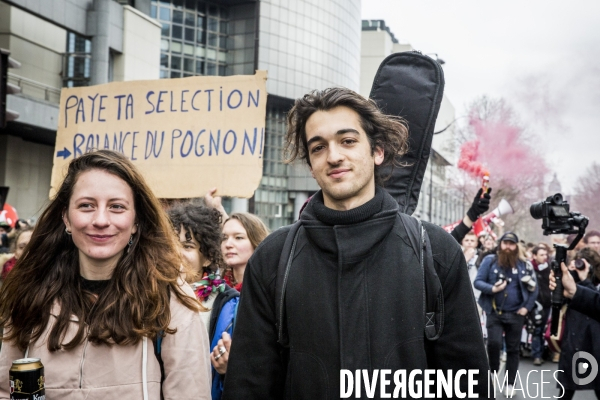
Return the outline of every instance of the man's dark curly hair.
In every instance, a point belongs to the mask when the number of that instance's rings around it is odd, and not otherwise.
[[[381,185],[385,179],[380,176],[379,172],[382,167],[389,166],[400,166],[399,157],[408,151],[408,125],[402,118],[383,114],[372,100],[363,97],[357,93],[347,88],[336,87],[323,90],[315,90],[296,100],[287,117],[288,127],[286,135],[286,142],[284,152],[285,162],[290,163],[299,157],[311,166],[308,150],[305,126],[308,119],[315,111],[328,111],[334,108],[342,106],[347,107],[358,113],[362,128],[366,132],[373,154],[377,147],[384,150],[384,160],[381,165],[375,167],[375,183]]]
[[[200,245],[200,251],[204,257],[211,262],[210,269],[214,271],[222,269],[225,265],[221,250],[222,230],[221,225],[222,217],[220,212],[213,208],[198,204],[190,203],[179,203],[171,207],[168,212],[172,224],[175,231],[179,234],[182,224],[187,233],[191,232]]]

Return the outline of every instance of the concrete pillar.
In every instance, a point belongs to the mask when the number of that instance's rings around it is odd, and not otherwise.
[[[93,18],[95,21],[95,33],[92,38],[91,82],[92,85],[107,83],[109,75],[109,45],[110,23],[110,4],[112,0],[94,0],[93,5],[94,9],[93,14]]]
[[[299,217],[300,211],[302,207],[308,198],[308,193],[306,192],[295,192],[296,197],[294,199],[294,208],[293,219],[294,221],[298,219]]]
[[[248,199],[244,198],[238,198],[235,197],[231,198],[231,213],[240,212],[248,212]]]

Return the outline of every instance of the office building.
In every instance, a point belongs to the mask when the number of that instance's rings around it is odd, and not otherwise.
[[[9,71],[9,82],[21,86],[22,94],[8,96],[8,107],[20,113],[19,118],[0,131],[0,186],[10,186],[8,202],[17,208],[22,217],[36,216],[47,200],[53,156],[61,88],[99,84],[114,81],[186,77],[194,75],[218,75],[253,74],[256,69],[268,70],[268,93],[264,169],[262,183],[251,200],[229,199],[230,210],[245,210],[256,213],[272,228],[291,223],[305,199],[318,188],[303,164],[285,165],[282,160],[285,115],[295,99],[312,90],[339,85],[359,90],[360,46],[360,0],[226,0],[216,1],[180,0],[0,0],[0,47],[11,51],[11,56],[22,63],[22,68]]]

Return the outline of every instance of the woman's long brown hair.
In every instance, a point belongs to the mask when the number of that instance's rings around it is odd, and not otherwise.
[[[181,260],[173,231],[166,214],[140,173],[123,155],[112,151],[100,150],[80,156],[70,163],[67,174],[55,197],[39,218],[30,241],[0,290],[0,324],[8,328],[3,340],[13,342],[23,351],[31,341],[37,341],[48,325],[52,306],[57,302],[60,306],[60,313],[49,334],[47,346],[50,351],[74,348],[85,340],[85,325],[88,324],[88,340],[95,343],[128,345],[137,343],[143,336],[154,338],[161,330],[166,334],[175,333],[177,327],[169,328],[171,317],[169,298],[173,295],[190,310],[199,311],[197,300],[186,295],[179,286]],[[108,287],[96,299],[80,286],[79,253],[70,236],[66,234],[62,216],[67,209],[77,179],[82,173],[91,170],[101,170],[113,174],[126,182],[132,189],[138,228],[129,251],[124,251],[115,268]],[[68,343],[63,343],[72,315],[80,319],[77,334]]]

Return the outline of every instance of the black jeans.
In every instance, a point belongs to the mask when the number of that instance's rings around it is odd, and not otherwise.
[[[532,336],[532,342],[531,346],[532,350],[532,358],[542,358],[545,346],[544,344],[545,342],[544,336],[546,331],[548,319],[551,309],[550,307],[543,309],[542,314],[542,320],[543,322],[540,326],[536,327],[534,332]]]
[[[508,375],[508,384],[513,385],[516,378],[519,362],[519,353],[522,330],[524,323],[525,317],[512,312],[507,312],[499,315],[493,312],[487,316],[487,325],[488,337],[487,348],[491,372],[498,372],[500,361],[500,354],[502,347],[502,333],[504,332],[507,352],[506,371]],[[498,378],[502,381],[504,376]]]

